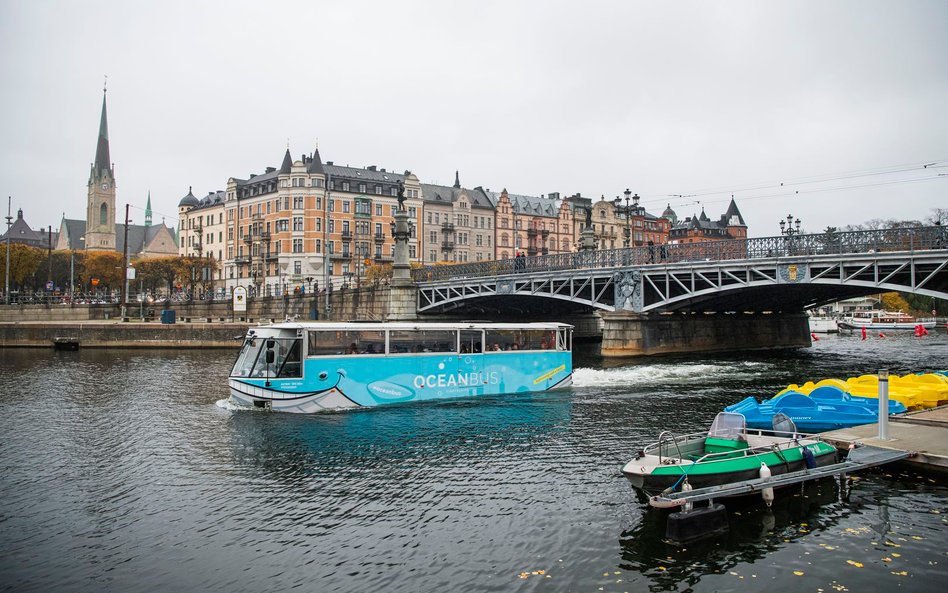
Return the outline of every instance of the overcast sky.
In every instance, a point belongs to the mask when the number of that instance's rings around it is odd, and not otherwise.
[[[778,221],[792,212],[811,233],[877,218],[924,219],[936,208],[948,208],[948,1],[685,2],[434,1],[176,2],[0,0],[0,195],[10,197],[34,229],[85,215],[86,185],[96,145],[104,75],[108,75],[109,132],[118,188],[117,205],[132,204],[132,222],[140,224],[149,190],[156,220],[174,224],[178,202],[191,185],[197,197],[280,163],[288,142],[294,159],[318,146],[324,162],[414,171],[423,182],[451,184],[458,169],[462,184],[531,195],[554,193],[613,198],[629,187],[655,215],[670,203],[680,217],[705,211],[716,220],[733,193],[754,237],[779,233]]]

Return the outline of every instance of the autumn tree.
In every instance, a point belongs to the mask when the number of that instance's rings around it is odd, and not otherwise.
[[[104,288],[108,290],[121,288],[124,279],[123,268],[123,257],[120,253],[109,251],[90,251],[85,253],[85,267],[86,281],[91,284],[93,279],[98,279],[97,288]]]
[[[365,269],[365,276],[367,281],[372,283],[377,286],[381,282],[391,280],[393,273],[393,268],[391,264],[370,264]]]
[[[35,277],[43,263],[47,262],[47,251],[42,249],[16,243],[10,243],[10,270],[9,274],[12,290],[34,290],[38,288],[35,282]],[[6,278],[7,243],[0,243],[0,271]]]

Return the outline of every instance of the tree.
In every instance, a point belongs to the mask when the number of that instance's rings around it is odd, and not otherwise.
[[[391,280],[393,273],[393,268],[391,264],[371,264],[365,268],[365,276],[367,281],[377,285],[381,282]]]
[[[123,266],[123,257],[120,253],[108,251],[90,251],[85,254],[85,269],[87,281],[91,283],[92,279],[98,279],[97,289],[119,289],[124,281]]]
[[[883,309],[889,311],[900,311],[908,313],[911,309],[910,305],[900,293],[896,292],[889,292],[881,294],[881,304]]]
[[[10,243],[10,272],[11,290],[34,290],[39,287],[35,284],[35,277],[41,265],[47,261],[47,254],[46,250],[41,249],[17,243]],[[3,241],[0,245],[0,270],[6,278],[7,243]]]

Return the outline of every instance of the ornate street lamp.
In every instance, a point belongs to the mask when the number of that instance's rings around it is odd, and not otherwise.
[[[782,235],[792,236],[801,232],[800,228],[801,222],[798,217],[795,221],[792,214],[788,214],[786,220],[781,219],[779,223]]]
[[[637,193],[633,196],[631,191],[627,188],[624,193],[625,203],[626,204],[622,205],[618,196],[614,199],[614,207],[617,214],[625,217],[624,238],[624,247],[630,247],[631,239],[631,235],[630,220],[633,215],[639,214],[639,197]],[[632,204],[629,203],[631,198]]]

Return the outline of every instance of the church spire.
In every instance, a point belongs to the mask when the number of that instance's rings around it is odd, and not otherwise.
[[[148,195],[144,217],[144,226],[147,227],[151,226],[152,222],[152,210],[150,196],[150,189]]]
[[[455,178],[454,185],[453,187],[456,189],[460,189],[461,186],[459,180],[459,173],[456,169],[456,174]]]
[[[96,173],[101,174],[102,171],[111,171],[111,166],[109,144],[107,118],[106,95],[106,90],[104,87],[103,92],[103,99],[99,132],[96,151],[94,168]]]

